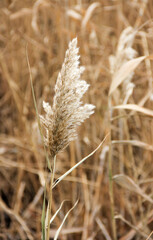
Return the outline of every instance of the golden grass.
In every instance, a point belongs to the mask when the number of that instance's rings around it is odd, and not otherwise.
[[[153,197],[153,109],[152,105],[153,93],[153,83],[152,72],[153,66],[152,57],[146,57],[153,55],[153,4],[152,0],[106,1],[50,1],[46,0],[32,1],[8,1],[0,0],[0,7],[0,144],[0,239],[41,239],[41,219],[45,179],[48,175],[44,150],[38,129],[30,82],[29,71],[26,58],[26,46],[28,46],[28,53],[37,105],[39,114],[43,114],[42,104],[43,100],[52,104],[56,79],[61,68],[69,41],[76,37],[78,38],[79,53],[81,57],[81,64],[86,68],[82,78],[91,85],[84,98],[85,101],[96,106],[94,115],[79,127],[77,140],[72,142],[64,151],[58,154],[56,165],[55,180],[62,176],[82,159],[94,151],[109,132],[111,141],[106,139],[104,145],[85,161],[59,182],[53,190],[51,216],[53,216],[60,207],[63,201],[66,200],[51,225],[50,239],[54,238],[65,216],[79,199],[78,203],[68,216],[60,232],[59,239],[87,240],[91,239],[102,240],[118,239],[122,240],[133,239],[153,239],[151,233],[153,229],[153,209],[152,205]],[[117,51],[121,35],[127,27],[133,27],[135,35],[129,46],[136,54],[129,58],[126,43],[121,52]],[[113,54],[117,62],[113,72],[108,61]],[[123,84],[133,71],[133,76],[125,82],[135,84],[128,87]],[[119,54],[123,53],[123,59],[120,64]],[[123,90],[128,89],[128,93]]]

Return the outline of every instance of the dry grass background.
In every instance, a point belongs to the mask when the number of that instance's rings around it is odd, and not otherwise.
[[[53,193],[52,214],[56,212],[63,200],[67,200],[52,224],[50,235],[53,238],[65,215],[79,198],[79,203],[70,214],[63,227],[59,239],[73,239],[92,240],[113,239],[112,220],[111,210],[113,203],[109,196],[109,185],[110,163],[115,182],[113,182],[114,194],[114,213],[116,221],[116,227],[117,239],[123,240],[138,239],[136,240],[146,239],[153,230],[153,140],[153,96],[152,60],[146,58],[136,69],[132,81],[135,85],[133,92],[128,101],[132,107],[142,107],[151,111],[144,112],[121,109],[112,110],[113,106],[122,104],[121,86],[116,90],[110,98],[108,94],[112,78],[109,63],[110,55],[115,55],[120,36],[123,30],[129,26],[138,29],[132,47],[138,52],[136,57],[153,54],[153,0],[133,0],[125,1],[121,0],[97,1],[73,0],[69,1],[43,0],[32,1],[28,0],[0,0],[0,7],[0,239],[41,239],[41,218],[43,198],[43,189],[46,171],[45,155],[38,130],[34,105],[31,90],[29,72],[26,57],[26,46],[27,46],[33,81],[39,113],[43,113],[42,106],[42,100],[52,103],[55,82],[64,59],[65,52],[71,39],[77,36],[80,49],[81,65],[87,67],[82,77],[91,85],[85,97],[86,102],[96,105],[95,113],[78,130],[78,139],[71,143],[69,147],[57,156],[57,161],[55,178],[59,177],[75,164],[95,149],[109,131],[112,142],[107,139],[101,149],[75,170],[54,188]],[[112,153],[107,154],[110,148]],[[111,109],[107,107],[109,102]]]

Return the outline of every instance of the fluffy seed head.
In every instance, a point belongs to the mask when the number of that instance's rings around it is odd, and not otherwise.
[[[120,36],[118,44],[117,49],[115,56],[112,56],[111,54],[109,61],[110,59],[110,67],[112,75],[114,75],[123,65],[124,64],[135,57],[137,53],[132,47],[136,33],[136,31],[130,26],[123,30],[123,31]],[[124,81],[121,86],[122,90],[123,100],[124,98],[123,103],[126,104],[129,98],[132,94],[135,86],[131,81],[134,74],[134,72],[128,75],[128,76]]]
[[[46,114],[45,116],[40,116],[40,120],[42,125],[45,129],[46,133],[45,139],[45,143],[48,147],[51,156],[53,157],[60,151],[66,147],[71,141],[75,139],[77,135],[76,130],[79,125],[95,111],[92,110],[96,107],[91,104],[87,104],[83,105],[81,101],[82,96],[88,89],[89,85],[84,80],[80,80],[80,77],[85,68],[79,66],[79,58],[77,44],[77,37],[69,43],[69,47],[66,53],[63,65],[60,73],[59,73],[55,87],[55,95],[53,100],[53,104],[52,109],[49,103],[43,102],[43,107]]]

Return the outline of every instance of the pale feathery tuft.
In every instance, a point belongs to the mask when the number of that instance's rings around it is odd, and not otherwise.
[[[87,118],[94,113],[95,106],[91,104],[87,104],[83,105],[81,99],[86,91],[88,90],[89,85],[84,80],[80,80],[80,77],[84,70],[84,67],[79,67],[79,60],[80,56],[78,54],[79,50],[77,47],[77,37],[69,43],[69,47],[66,53],[63,65],[61,71],[58,75],[57,81],[55,87],[55,95],[53,100],[53,104],[52,109],[49,103],[43,102],[43,107],[46,114],[45,116],[40,116],[41,125],[45,128],[46,134],[45,139],[44,139],[49,151],[51,157],[54,157],[58,152],[62,150],[73,140],[78,136],[76,131],[78,126]]]
[[[120,36],[118,44],[117,49],[115,56],[111,55],[109,59],[110,63],[110,67],[112,75],[114,75],[121,67],[124,64],[135,57],[137,53],[132,47],[136,33],[136,31],[130,26],[125,29],[122,32]],[[122,86],[122,90],[124,101],[123,99],[123,104],[126,104],[130,96],[132,95],[134,87],[135,87],[134,83],[131,82],[134,74],[134,72],[132,72],[124,81],[121,86]]]

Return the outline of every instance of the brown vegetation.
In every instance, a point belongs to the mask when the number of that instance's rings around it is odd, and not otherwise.
[[[81,64],[85,69],[82,77],[90,86],[83,100],[96,106],[95,113],[78,128],[78,138],[74,141],[64,150],[57,155],[56,163],[55,180],[97,148],[107,134],[109,134],[102,146],[91,156],[68,175],[53,188],[52,197],[52,208],[51,217],[58,210],[62,202],[64,202],[59,212],[51,225],[50,239],[54,239],[56,233],[68,211],[78,202],[67,218],[62,228],[59,239],[64,240],[89,240],[93,239],[102,240],[111,240],[153,239],[150,235],[153,229],[153,106],[153,79],[152,74],[153,60],[153,0],[132,0],[126,1],[118,0],[100,1],[74,0],[70,1],[48,0],[11,0],[0,0],[0,7],[0,239],[41,239],[41,220],[45,182],[48,175],[45,153],[38,127],[35,107],[33,102],[26,50],[27,49],[38,110],[39,114],[45,115],[41,104],[45,101],[53,105],[54,87],[64,59],[70,40],[77,37]]]

